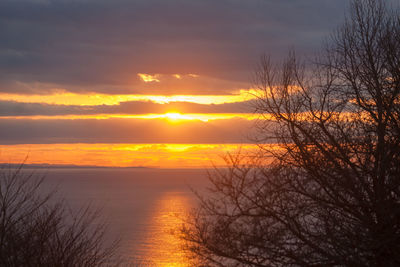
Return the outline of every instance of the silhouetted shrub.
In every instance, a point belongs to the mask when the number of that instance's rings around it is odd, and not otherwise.
[[[43,179],[23,171],[22,166],[16,169],[4,168],[0,170],[0,266],[102,266],[117,265],[115,254],[117,246],[117,241],[108,246],[104,244],[105,225],[99,222],[99,212],[87,207],[75,212],[71,211],[65,203],[56,199],[54,195],[50,193],[45,194],[41,187]]]

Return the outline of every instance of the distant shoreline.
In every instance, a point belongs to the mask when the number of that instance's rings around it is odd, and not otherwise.
[[[21,166],[25,169],[138,169],[151,170],[172,169],[170,170],[177,169],[213,169],[209,167],[169,167],[147,166],[107,166],[85,165],[53,164],[26,164],[4,163],[0,163],[0,169],[7,168],[16,169],[21,167]],[[222,166],[217,168],[224,168]]]
[[[54,169],[70,168],[77,169],[88,169],[86,168],[95,169],[146,169],[157,169],[160,167],[155,167],[135,166],[121,167],[115,166],[117,167],[111,166],[103,166],[89,165],[85,165],[55,164],[30,164],[0,163],[0,168],[18,168],[22,166],[25,168],[47,169],[49,168]]]

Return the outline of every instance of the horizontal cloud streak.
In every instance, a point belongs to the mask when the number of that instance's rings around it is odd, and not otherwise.
[[[148,120],[132,119],[116,119],[96,120],[97,119],[74,120],[41,120],[19,119],[0,119],[0,126],[0,144],[40,144],[63,143],[188,143],[245,143],[251,141],[248,137],[254,134],[252,130],[254,122],[243,119],[236,118],[227,120],[218,120],[206,122],[199,121],[171,122],[167,120],[157,119]]]
[[[157,114],[170,112],[189,113],[253,113],[255,110],[255,104],[251,101],[245,101],[236,103],[216,104],[207,105],[185,102],[174,102],[162,104],[155,103],[148,101],[134,101],[122,102],[118,105],[77,106],[75,105],[55,105],[36,103],[22,103],[11,101],[0,101],[0,116],[35,116],[40,115],[44,116],[75,115],[111,114],[148,114],[153,113]]]

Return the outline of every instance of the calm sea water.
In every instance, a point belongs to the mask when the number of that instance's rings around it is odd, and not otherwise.
[[[38,170],[34,172],[46,175],[43,191],[58,186],[58,197],[63,197],[74,209],[90,203],[93,207],[102,207],[102,215],[109,224],[108,238],[121,237],[121,254],[126,261],[134,266],[190,266],[181,250],[181,241],[173,234],[174,230],[182,224],[182,220],[196,204],[196,199],[190,188],[201,190],[207,186],[208,181],[206,171],[201,169],[126,169],[94,168],[80,169],[67,168],[61,169]]]

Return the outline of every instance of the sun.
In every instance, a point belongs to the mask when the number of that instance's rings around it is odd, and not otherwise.
[[[167,112],[169,113],[165,113],[163,117],[167,119],[172,121],[189,120],[193,120],[193,118],[189,116],[181,114],[177,112]]]

